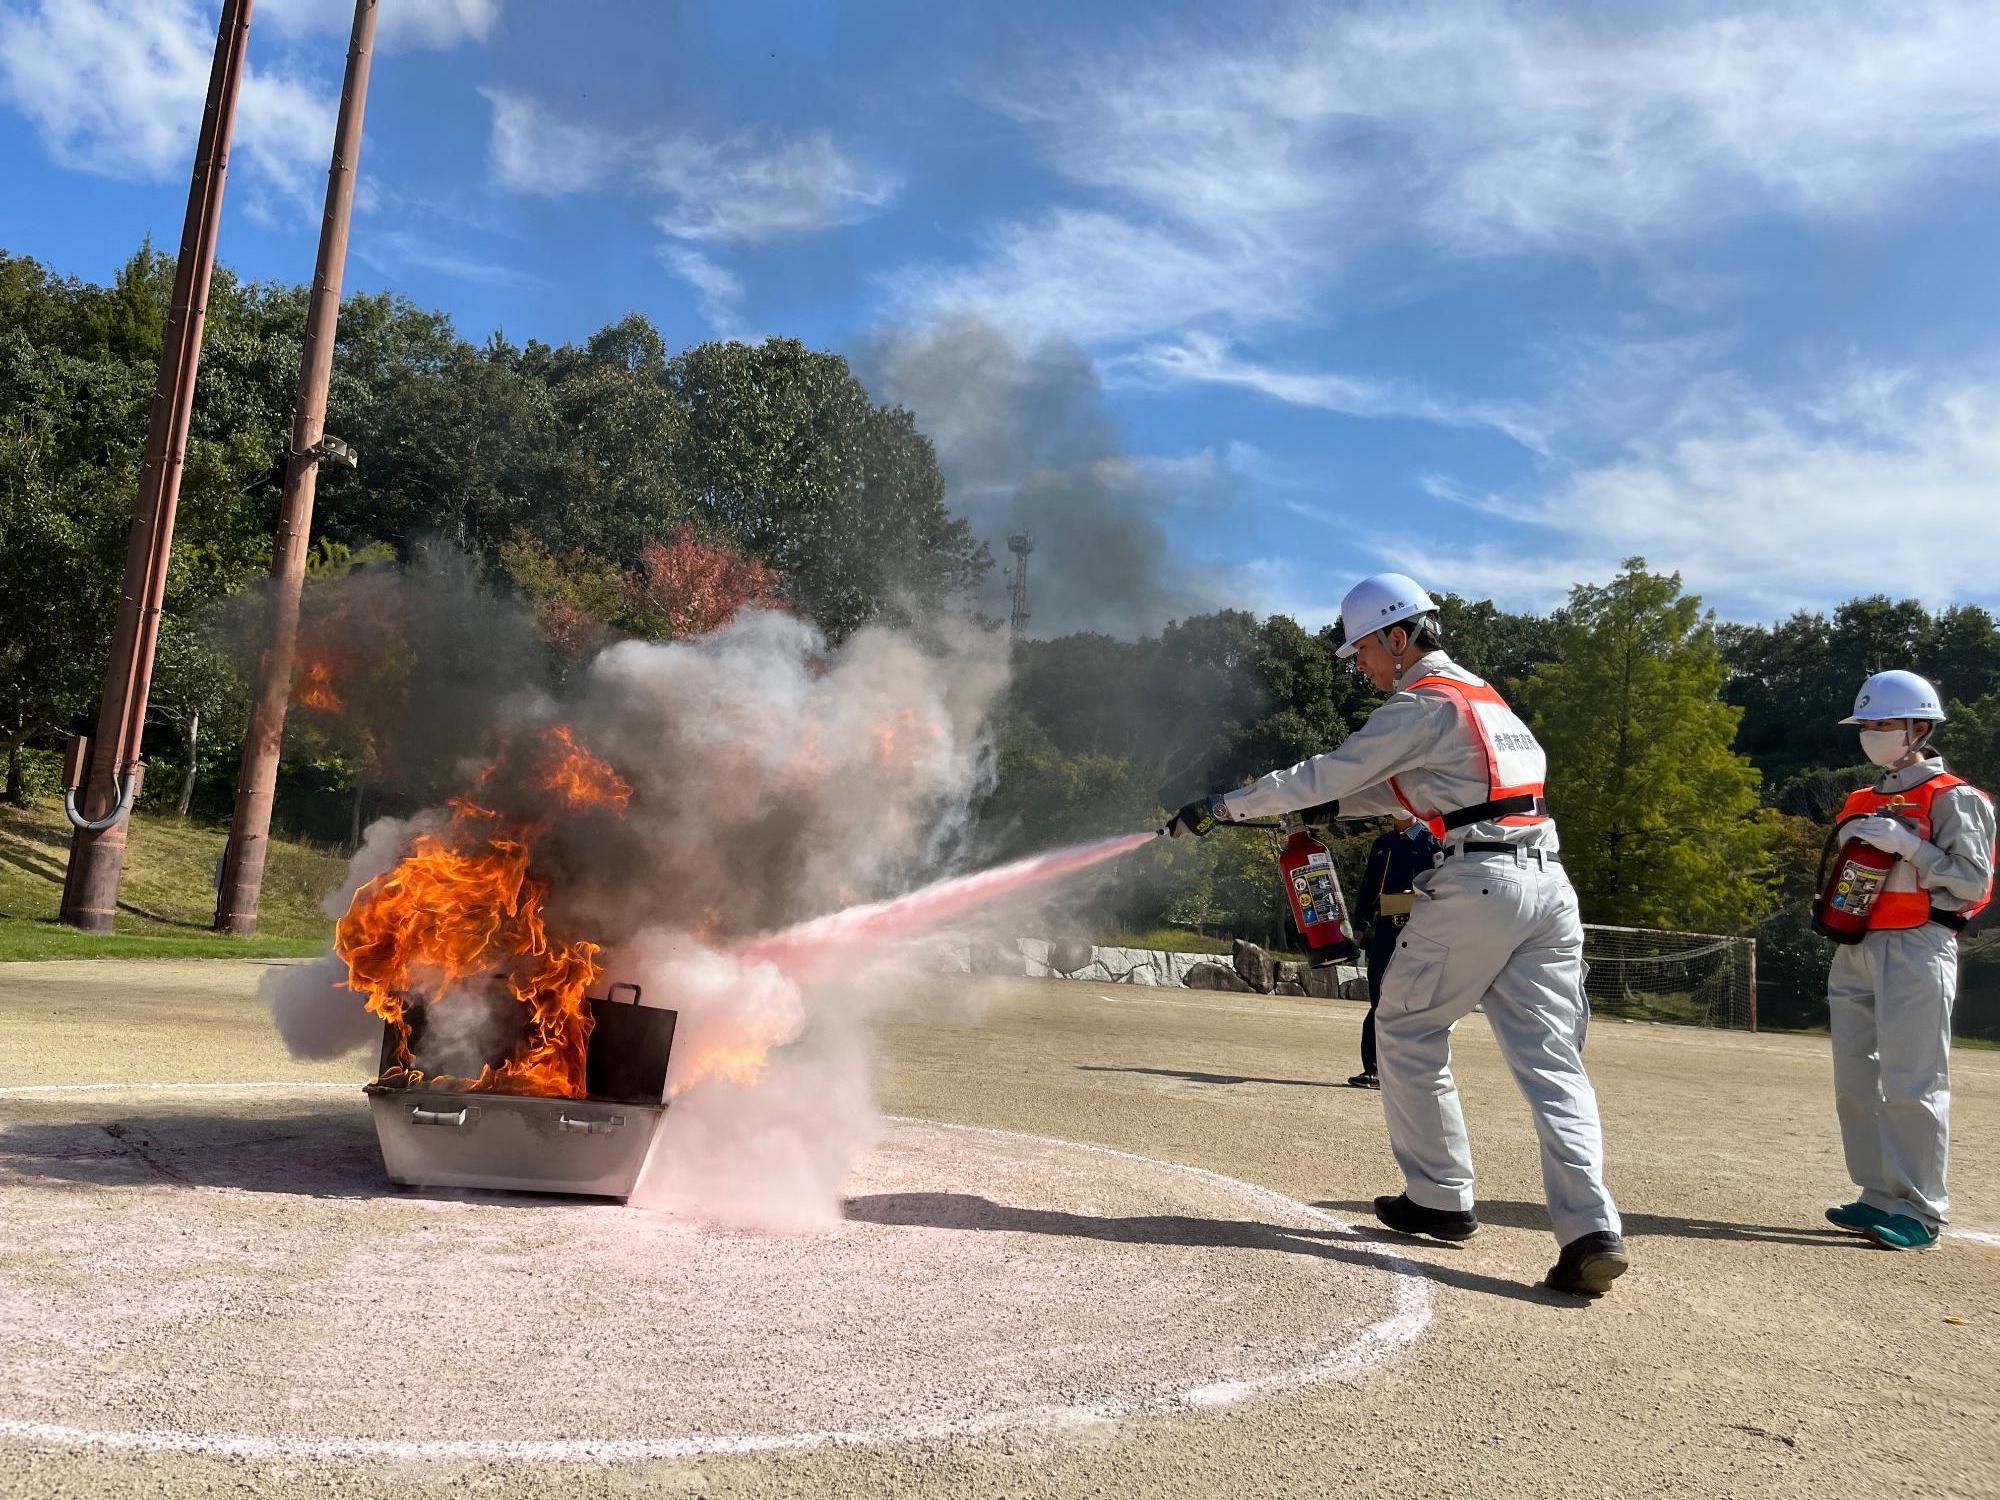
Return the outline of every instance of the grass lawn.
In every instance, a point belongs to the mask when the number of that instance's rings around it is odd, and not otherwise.
[[[303,956],[325,950],[332,924],[319,907],[321,897],[340,883],[346,862],[336,851],[272,839],[260,907],[260,933],[255,939],[232,939],[209,931],[214,901],[214,871],[226,838],[222,828],[182,822],[170,816],[134,815],[129,833],[116,932],[108,937],[86,934],[56,923],[71,832],[60,808],[44,805],[24,810],[0,804],[0,960],[145,957],[193,958]]]

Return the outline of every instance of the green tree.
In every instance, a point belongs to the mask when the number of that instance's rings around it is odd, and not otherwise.
[[[1525,702],[1550,761],[1549,798],[1564,835],[1564,861],[1581,894],[1587,920],[1616,924],[1737,931],[1769,906],[1776,817],[1759,807],[1759,772],[1731,747],[1741,712],[1717,697],[1726,675],[1712,622],[1696,597],[1683,594],[1679,577],[1653,574],[1635,557],[1609,586],[1578,585],[1551,627],[1552,659],[1534,670]]]

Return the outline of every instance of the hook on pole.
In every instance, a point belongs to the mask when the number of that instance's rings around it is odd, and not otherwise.
[[[115,780],[119,795],[116,803],[110,812],[98,819],[88,819],[83,816],[77,802],[77,787],[64,789],[63,804],[67,819],[76,830],[90,832],[102,832],[113,826],[129,813],[134,800],[137,786],[137,774],[129,771]]]

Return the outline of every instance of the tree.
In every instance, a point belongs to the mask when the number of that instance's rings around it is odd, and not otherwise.
[[[809,351],[796,340],[771,339],[758,346],[708,342],[670,360],[665,376],[686,414],[689,440],[674,454],[681,489],[714,532],[786,576],[792,604],[838,641],[871,618],[922,616],[967,593],[992,565],[986,546],[972,538],[967,522],[950,516],[935,455],[906,410],[875,408],[840,356]]]
[[[1679,577],[1650,574],[1636,557],[1609,586],[1578,585],[1551,628],[1552,659],[1535,668],[1524,703],[1549,757],[1549,800],[1562,829],[1564,858],[1590,920],[1615,924],[1738,931],[1769,906],[1776,816],[1759,808],[1760,774],[1732,745],[1741,712],[1717,698],[1726,676],[1712,621],[1696,597],[1683,595]]]

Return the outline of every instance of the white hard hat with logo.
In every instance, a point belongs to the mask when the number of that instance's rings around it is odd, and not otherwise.
[[[1436,611],[1439,605],[1413,579],[1398,573],[1384,572],[1366,578],[1351,588],[1342,601],[1341,612],[1346,641],[1335,653],[1341,659],[1352,657],[1364,637],[1394,624]]]
[[[1920,719],[1942,723],[1946,718],[1935,687],[1924,677],[1906,670],[1891,670],[1873,674],[1862,684],[1850,716],[1840,721],[1845,726],[1869,720]]]

